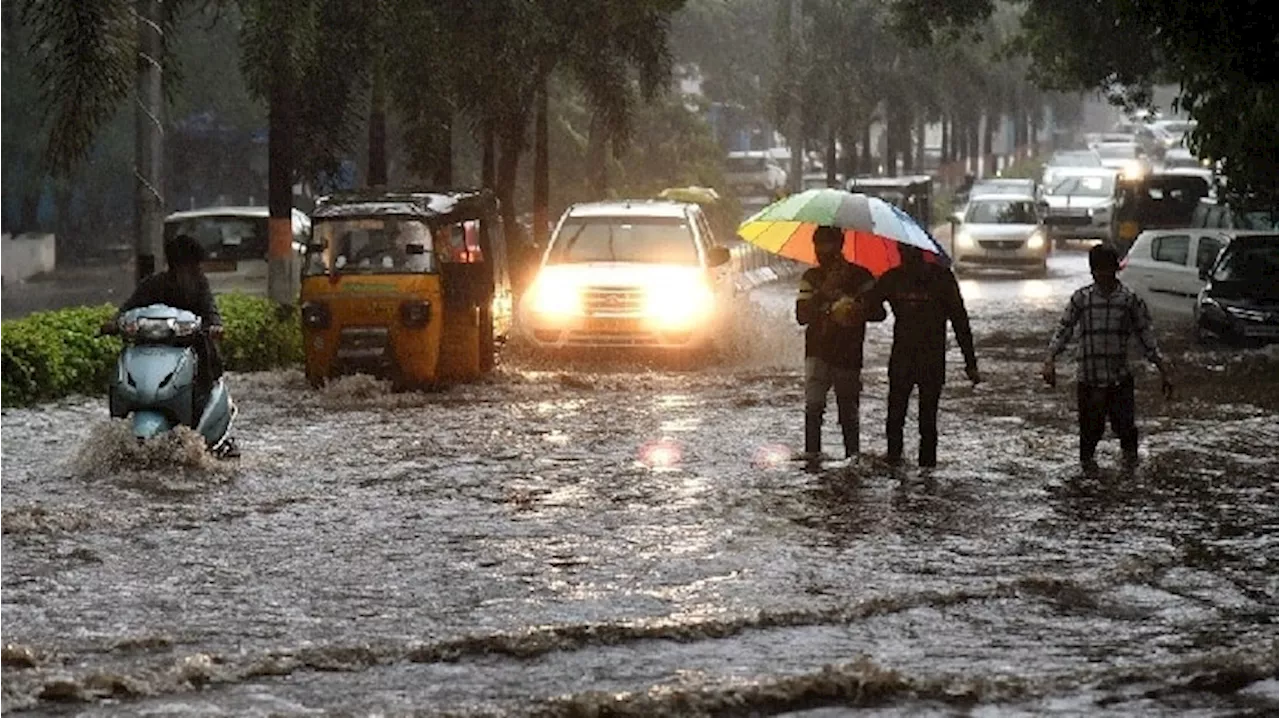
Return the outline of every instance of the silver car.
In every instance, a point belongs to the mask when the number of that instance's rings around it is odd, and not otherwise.
[[[1050,247],[1035,197],[1029,194],[976,195],[954,219],[957,223],[953,230],[954,267],[959,272],[975,266],[1016,267],[1028,269],[1038,274],[1046,273]]]
[[[1064,168],[1057,170],[1053,183],[1045,186],[1042,197],[1047,205],[1045,222],[1051,236],[1057,240],[1078,239],[1111,240],[1113,233],[1113,222],[1117,191],[1117,171],[1104,168]]]

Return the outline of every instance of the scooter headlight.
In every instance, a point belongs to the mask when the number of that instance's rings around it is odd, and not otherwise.
[[[198,319],[193,320],[183,321],[173,320],[173,331],[176,336],[183,337],[191,336],[199,330],[202,322]]]
[[[140,318],[137,323],[136,335],[143,340],[154,341],[159,341],[171,338],[175,333],[175,323],[174,319]]]

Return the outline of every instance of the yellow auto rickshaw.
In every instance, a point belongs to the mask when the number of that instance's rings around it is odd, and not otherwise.
[[[512,298],[504,241],[499,231],[497,204],[491,192],[466,190],[443,192],[369,192],[321,197],[314,210],[301,287],[301,315],[307,380],[315,387],[335,376],[362,373],[388,378],[398,387],[423,387],[441,383],[472,381],[493,368],[497,343],[510,330]]]

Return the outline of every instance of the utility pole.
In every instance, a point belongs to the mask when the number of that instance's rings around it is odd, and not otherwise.
[[[163,215],[165,207],[163,191],[163,170],[164,146],[162,78],[163,28],[161,24],[161,0],[135,0],[138,42],[135,93],[135,263],[136,281],[140,282],[156,271],[158,258],[163,252]]]
[[[788,17],[789,21],[789,41],[791,46],[786,56],[791,58],[787,81],[791,89],[787,137],[791,155],[788,176],[788,189],[793,193],[801,191],[803,187],[803,167],[804,151],[803,124],[800,85],[800,66],[803,60],[804,49],[802,0],[790,0]]]

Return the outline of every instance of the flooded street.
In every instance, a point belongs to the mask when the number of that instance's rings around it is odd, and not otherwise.
[[[243,459],[219,465],[183,444],[139,450],[106,419],[105,400],[84,398],[3,414],[3,710],[24,715],[163,716],[442,715],[462,716],[851,715],[1275,715],[1277,708],[1277,369],[1275,352],[1196,347],[1187,331],[1165,330],[1161,341],[1179,369],[1178,396],[1166,403],[1149,366],[1137,375],[1143,464],[1130,476],[1119,471],[1120,449],[1110,434],[1099,451],[1102,476],[1087,479],[1078,472],[1073,385],[1044,388],[1037,373],[1052,327],[1071,290],[1089,281],[1082,252],[1055,255],[1045,280],[981,275],[962,281],[986,382],[971,388],[953,341],[940,418],[940,466],[930,476],[881,464],[891,320],[869,331],[862,403],[864,458],[811,473],[787,459],[801,441],[803,337],[791,318],[792,285],[763,286],[743,308],[735,355],[693,372],[629,363],[556,366],[514,349],[491,382],[433,393],[396,394],[361,376],[312,392],[299,371],[232,376]],[[825,430],[829,451],[840,445],[832,402]],[[908,459],[915,456],[914,400],[907,427]]]

